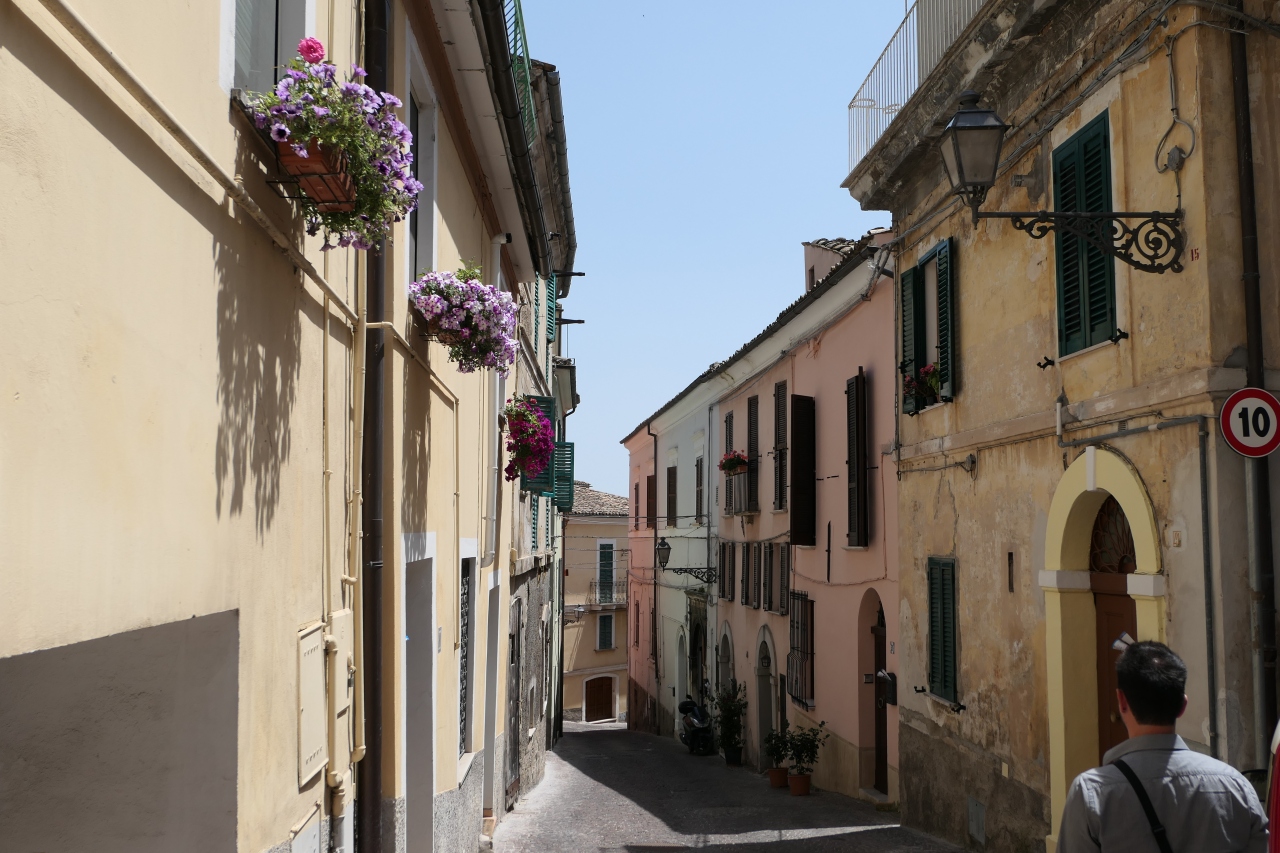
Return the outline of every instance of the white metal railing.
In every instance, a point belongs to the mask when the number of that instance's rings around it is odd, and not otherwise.
[[[849,136],[849,167],[850,173],[882,136],[898,113],[936,66],[942,57],[973,19],[987,0],[917,0],[911,7],[848,106]]]

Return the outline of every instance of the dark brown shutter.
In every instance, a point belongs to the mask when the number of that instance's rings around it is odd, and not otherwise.
[[[751,550],[750,544],[743,542],[741,546],[741,604],[745,607],[750,605],[751,576],[750,578]]]
[[[676,466],[669,466],[666,471],[666,527],[671,528],[678,527],[677,489],[678,483],[678,472]]]
[[[734,449],[734,413],[731,411],[724,416],[724,453],[727,453]]]
[[[704,520],[704,461],[703,457],[697,457],[695,461],[695,524],[702,524]]]
[[[779,546],[778,568],[779,578],[779,596],[778,605],[780,614],[787,614],[790,594],[790,544],[783,541]]]
[[[651,474],[646,476],[646,526],[651,529],[656,527],[657,519],[657,499],[656,474]]]
[[[761,602],[761,544],[755,543],[752,547],[752,607],[760,610]]]
[[[770,611],[775,610],[774,597],[774,547],[772,543],[764,543],[762,577],[763,599],[763,609]]]
[[[747,451],[748,462],[747,473],[747,511],[759,511],[759,399],[756,395],[747,400],[748,426]]]
[[[774,508],[779,510],[787,508],[787,382],[776,383],[774,393]]]
[[[634,529],[639,530],[640,524],[640,486],[638,480],[634,485],[634,499],[633,503],[634,511]]]
[[[848,544],[852,547],[866,547],[869,541],[868,484],[868,441],[867,382],[864,370],[860,365],[857,377],[849,378],[846,387],[847,441]]]
[[[736,547],[734,543],[729,543],[726,557],[725,570],[725,574],[728,586],[727,600],[733,601],[735,597],[736,587]]]
[[[791,508],[790,512],[791,540],[795,545],[815,546],[817,535],[816,502],[816,421],[815,398],[807,396],[791,395],[791,446],[789,451],[791,459]]]

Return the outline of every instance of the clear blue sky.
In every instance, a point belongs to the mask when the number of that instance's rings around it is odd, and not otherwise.
[[[531,55],[558,67],[562,78],[572,193],[579,247],[575,267],[588,275],[575,280],[563,316],[586,320],[586,325],[565,327],[567,354],[577,359],[581,405],[569,421],[569,438],[576,443],[576,477],[613,494],[627,494],[627,457],[619,441],[714,361],[722,360],[757,333],[803,291],[802,241],[823,237],[856,237],[890,220],[886,212],[865,212],[839,185],[847,173],[847,103],[903,17],[902,0],[784,3],[671,0],[626,3],[613,0],[523,0]]]

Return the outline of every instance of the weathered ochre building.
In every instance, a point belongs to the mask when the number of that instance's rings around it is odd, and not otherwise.
[[[501,404],[517,388],[553,400],[559,439],[573,402],[572,363],[555,362],[557,302],[568,293],[552,272],[572,268],[575,246],[558,75],[529,61],[518,3],[482,2],[462,10],[434,0],[353,3],[336,0],[241,0],[195,5],[19,0],[0,4],[0,113],[4,337],[0,349],[6,408],[0,415],[0,503],[9,585],[0,608],[0,845],[27,850],[215,851],[352,850],[357,822],[363,849],[475,850],[486,817],[496,821],[541,769],[511,756],[546,749],[552,727],[558,628],[554,496],[502,480]],[[415,140],[419,211],[394,227],[382,253],[321,249],[322,238],[308,235],[271,150],[239,108],[240,91],[268,89],[302,36],[318,37],[344,77],[352,62],[367,67],[370,85],[397,95]],[[410,310],[405,287],[422,270],[454,270],[467,261],[523,303],[519,360],[504,385],[495,372],[460,373]],[[511,604],[538,587],[536,613]]]
[[[1222,3],[969,0],[949,5],[918,3],[887,51],[851,104],[851,172],[844,184],[865,209],[891,210],[897,239],[899,358],[905,379],[932,364],[942,380],[936,389],[899,387],[901,803],[905,821],[981,849],[1009,851],[1053,847],[1068,783],[1125,734],[1114,715],[1113,643],[1122,633],[1172,644],[1188,661],[1190,705],[1178,728],[1188,743],[1245,769],[1263,766],[1274,691],[1263,658],[1275,637],[1251,638],[1250,618],[1271,619],[1250,607],[1251,577],[1270,576],[1261,536],[1272,519],[1246,520],[1260,501],[1244,462],[1223,443],[1214,418],[1223,397],[1248,381],[1275,389],[1275,354],[1280,352],[1275,240],[1261,240],[1261,306],[1249,307],[1233,71],[1232,38],[1243,39],[1260,234],[1280,227],[1275,108],[1280,52],[1272,2],[1246,2],[1244,18]],[[1155,211],[1173,214],[1182,267],[1158,274],[1133,265],[1173,260],[1172,245],[1139,241],[1107,251],[1110,226],[1092,243],[1060,221],[1033,235],[1011,218],[975,218],[953,195],[940,158],[942,133],[967,88],[1008,124],[996,178],[981,213]],[[1135,228],[1149,214],[1120,219]]]

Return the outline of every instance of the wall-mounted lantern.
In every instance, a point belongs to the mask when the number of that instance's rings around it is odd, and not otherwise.
[[[703,583],[710,584],[715,580],[717,570],[713,567],[676,567],[669,570],[674,574],[686,574],[694,577]],[[667,570],[672,548],[665,538],[661,536],[655,548],[658,565],[661,569]]]
[[[1004,134],[1009,127],[994,110],[979,108],[979,94],[968,89],[960,95],[958,109],[943,132],[941,146],[943,165],[953,190],[972,210],[975,225],[979,219],[1009,219],[1014,228],[1039,240],[1054,230],[1072,234],[1107,254],[1145,272],[1183,271],[1180,260],[1186,240],[1181,229],[1183,212],[1066,212],[1062,211],[986,212],[978,211],[996,180]]]

